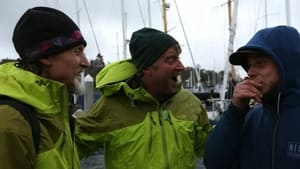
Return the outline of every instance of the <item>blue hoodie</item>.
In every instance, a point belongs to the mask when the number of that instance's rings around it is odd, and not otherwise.
[[[280,78],[278,88],[274,94],[275,102],[264,102],[252,109],[240,110],[231,105],[221,118],[208,139],[205,152],[204,162],[207,169],[300,169],[300,36],[296,29],[286,26],[278,26],[276,27],[263,29],[257,32],[249,42],[238,50],[259,50],[269,55],[273,60],[277,66]],[[248,66],[242,65],[246,70]],[[240,113],[239,111],[248,112],[246,113]]]

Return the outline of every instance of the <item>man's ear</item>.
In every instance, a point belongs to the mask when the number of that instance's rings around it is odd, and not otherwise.
[[[145,68],[142,70],[143,76],[151,76],[152,74],[152,69],[150,67],[146,67],[148,68]]]
[[[40,59],[40,62],[41,64],[50,66],[52,64],[51,59],[50,57],[46,57],[48,58],[44,58]]]

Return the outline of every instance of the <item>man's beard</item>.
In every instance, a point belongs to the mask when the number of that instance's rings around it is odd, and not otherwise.
[[[276,86],[277,87],[273,87],[271,90],[264,94],[263,98],[262,99],[263,103],[268,103],[266,104],[274,105],[272,104],[276,105],[278,97],[278,92],[279,94],[278,89],[278,87]]]
[[[76,77],[78,78],[75,78],[73,83],[74,85],[72,90],[75,94],[82,95],[85,93],[85,87],[83,83],[81,81],[81,77]]]

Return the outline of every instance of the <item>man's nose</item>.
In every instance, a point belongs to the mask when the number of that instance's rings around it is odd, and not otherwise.
[[[249,77],[254,77],[256,75],[255,70],[251,65],[248,69],[247,73]]]
[[[81,67],[86,68],[90,67],[90,64],[86,56],[84,54],[81,58],[81,59],[80,63]]]
[[[178,62],[176,66],[176,70],[181,71],[183,71],[185,68],[181,61],[179,59]]]

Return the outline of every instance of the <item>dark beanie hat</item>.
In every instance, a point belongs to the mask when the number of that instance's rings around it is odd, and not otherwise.
[[[139,71],[153,64],[168,48],[178,43],[174,38],[166,33],[163,32],[155,29],[149,28],[142,28],[142,29],[135,31],[132,35],[129,46],[131,55],[132,57],[132,61],[136,66]]]
[[[52,8],[44,7],[33,7],[35,8],[28,9],[19,20],[16,25],[14,30],[12,39],[16,50],[19,54],[22,60],[33,61],[41,57],[45,57],[59,53],[81,44],[86,46],[86,42],[83,37],[77,25],[67,15],[60,11]]]

